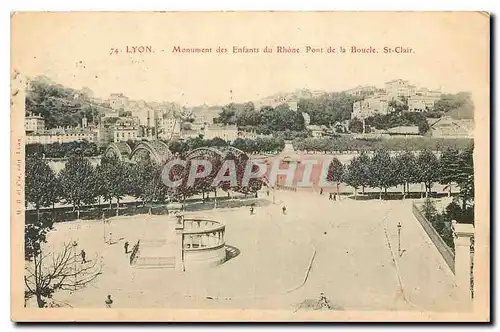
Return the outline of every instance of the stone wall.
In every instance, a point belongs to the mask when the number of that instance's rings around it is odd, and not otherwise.
[[[437,232],[432,225],[423,215],[420,211],[418,205],[413,202],[412,210],[415,217],[420,223],[425,231],[436,247],[442,256],[453,273],[455,273],[455,256],[453,252],[446,244],[441,237]]]

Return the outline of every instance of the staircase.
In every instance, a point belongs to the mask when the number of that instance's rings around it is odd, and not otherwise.
[[[175,258],[174,256],[166,257],[159,257],[161,256],[153,257],[141,257],[139,256],[135,262],[135,266],[139,268],[164,268],[175,269]]]

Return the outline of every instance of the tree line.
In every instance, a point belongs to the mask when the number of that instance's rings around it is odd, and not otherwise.
[[[257,110],[253,102],[248,102],[241,104],[231,103],[224,106],[218,117],[214,119],[214,122],[229,125],[238,125],[238,127],[244,127],[248,130],[255,131],[259,133],[269,134],[275,132],[279,132],[288,130],[295,131],[305,131],[305,125],[304,119],[301,113],[293,110],[286,104],[282,104],[275,107],[268,106],[264,106]]]
[[[184,141],[178,140],[167,142],[168,146],[172,153],[177,154],[183,154],[200,147],[218,147],[231,146],[250,154],[265,153],[277,153],[282,151],[285,145],[285,143],[283,139],[275,137],[258,137],[254,139],[248,139],[238,138],[231,142],[226,141],[220,138],[206,139],[199,137],[191,138]],[[130,146],[134,142],[127,142]]]
[[[474,202],[474,179],[473,156],[473,145],[461,151],[451,148],[444,150],[440,157],[428,150],[419,151],[418,155],[408,150],[392,157],[388,151],[382,149],[375,152],[373,156],[363,153],[359,156],[353,158],[349,164],[344,166],[338,159],[334,158],[328,168],[327,180],[338,185],[343,182],[354,188],[354,193],[356,198],[359,188],[364,193],[366,187],[379,188],[379,199],[384,191],[387,196],[387,189],[399,185],[403,186],[403,197],[409,194],[409,184],[423,183],[425,187],[426,196],[429,196],[435,183],[439,183],[448,187],[451,195],[451,185],[456,185],[459,189],[458,198],[462,204],[461,208],[465,211],[470,204]]]
[[[26,204],[31,203],[39,216],[41,208],[54,206],[58,201],[71,205],[79,218],[81,206],[104,202],[109,202],[109,208],[112,209],[112,200],[116,201],[117,214],[120,201],[124,196],[132,196],[144,204],[163,203],[169,200],[180,201],[197,194],[201,194],[205,199],[205,194],[214,191],[212,184],[224,162],[219,156],[210,155],[202,158],[207,159],[212,165],[212,169],[208,177],[196,179],[192,185],[187,182],[191,163],[189,159],[184,167],[178,166],[171,169],[169,174],[172,181],[180,180],[180,185],[174,188],[166,186],[163,182],[162,177],[163,165],[157,164],[147,156],[134,163],[124,162],[115,157],[104,156],[95,168],[81,152],[77,151],[70,156],[63,169],[57,175],[50,167],[46,161],[38,156],[30,156],[26,158],[26,171],[25,196]],[[217,187],[225,191],[235,191],[245,193],[256,193],[262,186],[262,179],[253,178],[245,185],[242,180],[248,157],[244,155],[238,157],[228,152],[224,158],[233,160],[236,168],[237,182],[219,181]]]
[[[443,138],[421,137],[416,137],[381,139],[359,139],[343,136],[333,137],[295,139],[293,142],[294,149],[297,151],[310,152],[320,152],[324,153],[360,151],[375,151],[381,149],[385,149],[391,151],[419,151],[427,149],[433,151],[441,151],[448,148],[452,148],[460,150],[466,149],[473,141],[473,139],[467,138]]]
[[[85,157],[91,157],[101,155],[102,151],[95,143],[84,140],[82,141],[78,141],[61,143],[57,142],[49,144],[32,143],[25,145],[25,152],[26,156],[31,156],[36,155],[45,156],[45,158],[65,158],[69,156],[72,152],[79,149]]]

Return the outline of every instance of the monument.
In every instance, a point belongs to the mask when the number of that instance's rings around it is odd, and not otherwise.
[[[169,268],[178,271],[217,266],[225,262],[226,258],[226,252],[224,236],[225,232],[225,225],[217,221],[201,218],[186,218],[182,213],[177,213],[173,216],[167,217],[165,224],[165,233],[161,237],[153,239],[141,239],[139,247],[137,251],[137,258],[133,264],[136,268]]]

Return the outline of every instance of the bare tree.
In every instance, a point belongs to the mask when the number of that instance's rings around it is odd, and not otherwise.
[[[41,250],[33,253],[33,257],[25,262],[25,274],[24,279],[26,288],[25,293],[26,298],[36,297],[37,303],[40,308],[44,307],[46,303],[46,299],[51,298],[53,293],[57,290],[69,290],[74,291],[83,288],[95,279],[102,273],[102,263],[98,260],[96,255],[95,259],[83,263],[79,254],[76,253],[76,245],[73,243],[65,243],[62,250],[57,253],[45,253]]]

